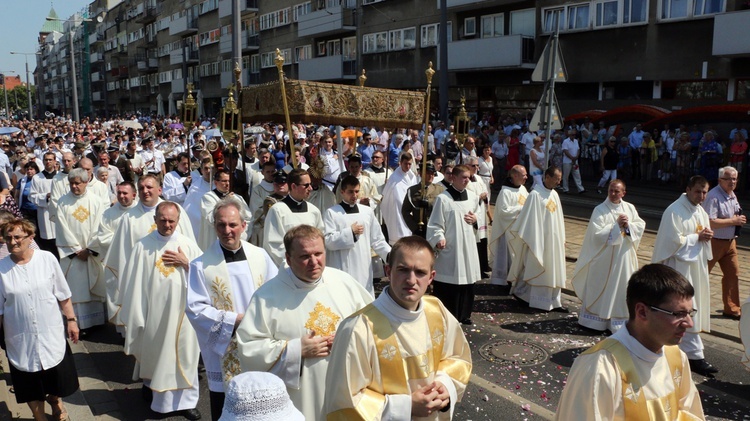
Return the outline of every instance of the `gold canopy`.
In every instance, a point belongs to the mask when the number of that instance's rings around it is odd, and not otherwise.
[[[421,92],[344,85],[298,80],[285,79],[290,118],[297,122],[313,122],[319,124],[331,124],[345,126],[373,126],[418,129],[422,127],[425,111],[425,94]],[[276,82],[242,88],[242,122],[253,123],[259,121],[284,121],[285,116],[281,94],[280,83]]]

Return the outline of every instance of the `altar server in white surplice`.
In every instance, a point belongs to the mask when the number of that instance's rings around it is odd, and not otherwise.
[[[249,208],[254,217],[258,212],[262,211],[262,206],[266,197],[274,192],[274,179],[276,172],[275,163],[271,161],[268,161],[263,164],[260,172],[263,176],[262,180],[255,184],[250,194]],[[261,243],[256,243],[256,245],[261,246]]]
[[[686,191],[664,211],[654,245],[654,250],[651,262],[664,264],[673,268],[683,275],[695,288],[694,304],[698,312],[694,319],[694,325],[689,329],[680,345],[680,349],[685,352],[690,360],[693,371],[703,375],[712,374],[719,371],[705,360],[700,332],[710,332],[710,297],[708,261],[712,259],[711,240],[713,236],[708,215],[700,204],[705,200],[708,190],[708,182],[703,176],[694,176],[689,180]]]
[[[572,366],[555,415],[555,420],[563,421],[576,420],[655,420],[684,421],[705,419],[700,396],[690,374],[689,361],[677,345],[682,340],[686,330],[692,326],[695,312],[692,300],[694,289],[684,277],[666,265],[650,264],[635,272],[629,281],[626,294],[629,319],[625,326],[578,356]]]
[[[62,164],[60,169],[54,177],[53,176],[50,194],[50,205],[51,217],[55,220],[56,216],[57,204],[62,196],[70,191],[70,187],[67,176],[77,162],[77,160],[72,152],[66,152],[62,154]]]
[[[56,157],[54,153],[48,152],[43,157],[44,169],[32,178],[29,197],[30,202],[34,203],[37,207],[37,223],[39,234],[35,240],[41,249],[52,253],[59,259],[58,253],[55,243],[55,223],[52,217],[53,213],[50,199],[53,179],[56,175]]]
[[[342,198],[342,202],[325,211],[324,219],[328,266],[339,269],[349,274],[353,277],[374,296],[372,258],[372,250],[385,260],[391,249],[390,245],[386,242],[379,225],[370,207],[357,203],[360,192],[360,181],[354,176],[348,175],[339,183],[337,192]]]
[[[225,198],[235,196],[235,195],[230,189],[230,171],[223,169],[218,169],[214,175],[214,189],[204,195],[201,201],[201,223],[197,240],[199,247],[205,251],[214,243],[217,237],[216,232],[210,220],[215,205],[221,200]],[[251,221],[251,214],[242,196],[236,195],[236,200],[243,205],[243,218],[250,218],[245,221]],[[243,240],[248,239],[248,233],[243,234]]]
[[[100,275],[102,267],[94,252],[89,248],[98,230],[102,216],[107,207],[106,203],[87,190],[88,174],[84,169],[72,169],[68,175],[71,191],[62,197],[57,204],[57,234],[56,243],[61,260],[60,264],[72,293],[71,299],[78,321],[79,328],[84,329],[97,325],[103,325],[106,321],[104,304],[106,293],[106,287]]]
[[[521,165],[515,165],[510,169],[508,177],[503,185],[495,203],[489,247],[492,264],[490,283],[496,285],[506,286],[509,267],[513,257],[508,246],[508,240],[511,235],[510,228],[518,216],[528,196],[528,192],[524,185],[527,178],[526,169]]]
[[[427,225],[426,239],[437,250],[438,254],[435,266],[436,273],[433,285],[433,293],[458,320],[465,324],[472,324],[471,316],[474,300],[474,283],[481,279],[480,265],[476,243],[475,230],[479,208],[479,198],[467,188],[470,181],[470,169],[466,166],[460,165],[453,169],[453,184],[437,197]]]
[[[201,213],[201,201],[204,195],[210,191],[212,187],[211,181],[213,169],[213,162],[211,158],[204,158],[201,162],[200,172],[199,176],[193,178],[194,181],[188,191],[184,204],[184,208],[189,220],[189,224],[192,228],[194,237],[198,238],[200,228],[202,224]]]
[[[564,218],[559,197],[555,189],[560,184],[561,172],[555,167],[550,167],[545,171],[543,184],[535,186],[529,195],[516,221],[510,229],[514,238],[509,244],[515,257],[509,270],[508,281],[513,282],[511,293],[528,303],[530,307],[548,311],[555,309],[562,312],[568,312],[561,304],[561,288],[565,285],[566,277],[565,246],[565,233]]]
[[[238,200],[238,194],[235,200],[225,199],[216,204],[212,215],[213,225],[218,238],[201,256],[190,263],[186,313],[197,334],[206,371],[211,400],[212,419],[219,419],[224,401],[224,384],[240,372],[238,363],[236,342],[232,340],[237,327],[242,320],[248,302],[258,287],[278,274],[278,269],[264,250],[240,239],[246,228],[246,222],[242,215],[245,210]]]
[[[189,261],[200,256],[201,252],[193,240],[177,232],[181,211],[175,202],[161,202],[156,208],[154,219],[157,229],[135,244],[123,273],[124,285],[122,306],[118,316],[119,322],[127,327],[124,348],[124,352],[135,357],[137,361],[134,371],[134,380],[142,378],[145,386],[153,391],[152,410],[159,413],[168,413],[179,411],[188,419],[194,419],[199,396],[198,369],[199,349],[195,331],[186,318],[185,310]]]
[[[329,421],[408,419],[447,420],[451,419],[469,381],[472,368],[470,347],[458,322],[435,297],[423,296],[435,275],[433,268],[435,259],[432,247],[420,236],[403,237],[394,245],[387,270],[390,283],[375,301],[342,322],[336,335],[326,378],[325,412]],[[390,349],[391,353],[381,353],[382,349]]]
[[[191,185],[192,177],[190,173],[190,157],[188,153],[182,152],[177,157],[177,167],[173,170],[167,173],[164,177],[163,195],[165,200],[172,201],[181,205],[184,205],[189,189]]]
[[[323,404],[325,391],[324,385],[330,350],[339,322],[371,302],[372,298],[368,291],[349,275],[341,271],[325,266],[326,258],[323,233],[316,228],[308,225],[300,225],[289,230],[284,238],[287,266],[278,275],[261,286],[252,297],[236,333],[241,371],[268,371],[279,376],[285,383],[292,401],[308,420],[324,420]]]
[[[418,183],[418,179],[416,174],[411,169],[414,160],[409,152],[401,154],[399,166],[388,179],[383,192],[383,199],[381,205],[381,213],[387,229],[388,240],[390,244],[394,244],[401,237],[413,235],[411,231],[404,220],[401,209],[409,187]]]
[[[119,294],[123,289],[125,281],[120,275],[129,262],[129,257],[134,245],[157,228],[154,218],[156,206],[162,201],[159,196],[161,192],[161,187],[157,178],[153,175],[146,174],[139,178],[138,187],[139,203],[134,206],[123,215],[112,238],[112,242],[104,260],[104,274],[108,297],[116,307],[120,307],[122,303]],[[179,218],[177,231],[183,235],[194,241],[188,218]],[[115,313],[108,314],[111,321],[115,321]],[[184,210],[180,206],[176,205],[180,211],[180,215],[184,214]]]
[[[284,236],[293,227],[305,224],[313,226],[323,231],[324,227],[321,213],[317,207],[307,202],[312,187],[310,177],[306,170],[294,169],[288,175],[289,194],[282,200],[273,205],[269,210],[266,216],[264,228],[264,247],[278,267],[282,267],[285,255]]]
[[[633,273],[639,269],[637,251],[645,229],[645,222],[641,218],[633,205],[623,200],[626,190],[625,183],[617,178],[609,183],[607,199],[595,208],[590,219],[571,282],[576,293],[582,302],[578,323],[582,326],[600,331],[609,330],[614,333],[624,325],[628,318],[628,311],[625,298],[628,281]]]

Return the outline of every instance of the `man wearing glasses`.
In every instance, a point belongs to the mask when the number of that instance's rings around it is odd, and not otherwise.
[[[268,211],[265,222],[263,239],[265,239],[264,248],[278,267],[283,267],[284,258],[287,251],[284,247],[284,236],[291,228],[301,225],[310,225],[324,232],[324,226],[320,210],[312,204],[307,202],[312,188],[310,176],[306,170],[294,169],[288,175],[289,194],[282,200],[273,205]]]
[[[699,332],[710,332],[710,296],[708,263],[712,258],[711,243],[714,233],[710,227],[709,216],[701,206],[708,192],[708,181],[702,176],[693,176],[688,183],[686,191],[664,211],[655,242],[652,263],[662,263],[675,269],[687,279],[695,289],[694,302],[699,311],[694,319],[694,324],[690,326],[679,348],[689,357],[691,371],[707,377],[719,371],[704,359],[704,347]]]
[[[730,166],[719,169],[719,176],[718,185],[709,191],[702,205],[708,215],[711,227],[714,231],[714,235],[711,241],[711,248],[713,257],[708,263],[709,274],[718,261],[722,274],[722,286],[723,316],[739,321],[741,314],[738,279],[739,266],[736,245],[736,240],[741,228],[746,222],[746,218],[743,214],[734,191],[737,186],[738,174],[737,170]]]
[[[693,366],[677,345],[694,325],[693,318],[698,311],[693,306],[694,289],[688,280],[672,268],[658,264],[650,264],[634,273],[628,283],[626,300],[630,318],[624,327],[580,355],[573,364],[556,413],[556,420],[643,419],[705,419],[700,398],[691,376],[686,374]]]

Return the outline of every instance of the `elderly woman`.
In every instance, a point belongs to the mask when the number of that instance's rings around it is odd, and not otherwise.
[[[98,167],[95,173],[95,177],[101,182],[108,187],[109,196],[109,200],[110,204],[114,204],[117,200],[116,195],[116,185],[111,185],[108,183],[109,173],[109,169],[104,167]]]
[[[2,232],[11,255],[0,261],[0,322],[4,329],[11,377],[18,403],[28,403],[36,421],[47,420],[44,407],[45,399],[51,406],[54,419],[62,420],[68,417],[60,397],[71,396],[79,387],[73,356],[66,341],[66,336],[77,344],[79,331],[70,298],[71,293],[57,260],[51,253],[31,248],[36,228],[28,220],[14,220],[7,223]],[[63,315],[68,322],[63,323]]]
[[[99,277],[101,266],[88,247],[98,230],[103,212],[108,208],[108,203],[87,190],[89,178],[87,170],[79,168],[69,171],[70,192],[61,197],[58,203],[56,231],[56,243],[62,267],[72,294],[73,309],[79,318],[79,328],[84,329],[97,325],[103,325],[106,320],[104,312],[105,287]]]
[[[530,175],[532,175],[534,181],[531,188],[533,188],[537,185],[542,185],[542,175],[546,169],[545,152],[543,148],[543,140],[537,135],[533,140],[533,147],[530,152],[529,171]]]
[[[37,220],[37,205],[30,200],[29,199],[31,185],[33,177],[39,172],[39,168],[36,163],[27,161],[24,165],[24,177],[19,180],[16,186],[15,193],[15,199],[18,206],[23,217],[35,223]]]

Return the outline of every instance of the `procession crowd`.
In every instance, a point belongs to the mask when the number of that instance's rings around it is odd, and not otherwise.
[[[657,141],[638,127],[618,140],[619,128],[572,124],[553,136],[548,151],[542,135],[531,132],[521,119],[507,117],[499,121],[483,118],[461,142],[451,125],[436,121],[424,130],[368,128],[346,129],[312,125],[257,124],[244,126],[242,135],[225,139],[212,119],[187,128],[178,118],[67,121],[59,118],[42,121],[2,122],[19,129],[0,139],[0,281],[0,318],[18,402],[27,402],[37,420],[45,419],[45,400],[58,420],[67,416],[61,399],[79,388],[67,337],[75,342],[88,330],[112,322],[124,338],[124,352],[136,358],[133,380],[143,379],[143,395],[153,411],[197,419],[199,358],[208,382],[212,419],[399,419],[451,419],[472,374],[471,350],[460,325],[471,325],[475,283],[487,278],[497,295],[509,295],[536,310],[567,312],[560,295],[566,280],[564,212],[557,191],[569,192],[569,178],[582,193],[581,162],[589,158],[607,198],[594,209],[571,283],[583,304],[577,321],[582,327],[613,335],[582,355],[572,368],[557,414],[558,419],[628,418],[644,411],[662,411],[667,419],[704,418],[699,396],[688,371],[708,376],[719,371],[704,358],[700,332],[710,332],[709,272],[717,262],[721,266],[725,317],[740,318],[735,236],[746,222],[734,194],[742,169],[734,154],[746,155],[746,133],[738,126],[734,137],[745,149],[729,147],[729,165],[710,157],[723,155],[709,130],[690,149],[689,170],[680,171],[687,131],[666,131]],[[676,178],[686,191],[664,212],[651,265],[639,269],[637,250],[646,226],[633,205],[625,201],[626,179],[654,177],[666,182]],[[651,166],[661,155],[674,166]],[[375,284],[386,277],[384,290],[376,295]],[[491,190],[500,190],[492,211]],[[719,184],[709,191],[710,178]]]

